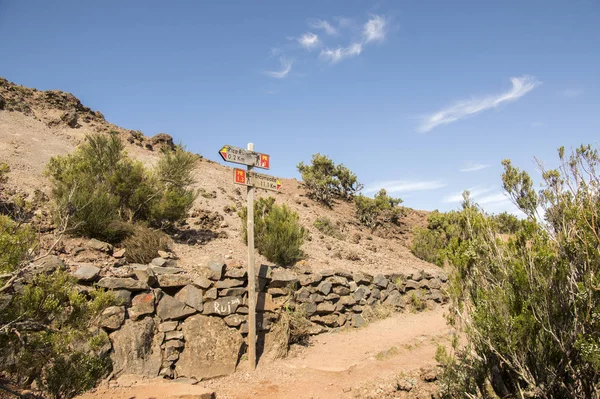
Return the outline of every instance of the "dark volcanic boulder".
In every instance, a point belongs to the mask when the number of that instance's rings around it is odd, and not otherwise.
[[[202,380],[231,374],[235,371],[243,341],[241,335],[237,330],[228,327],[224,321],[217,317],[209,317],[197,315],[189,318],[183,323],[182,330],[186,342],[185,347],[176,365],[176,371],[179,376],[191,377]]]

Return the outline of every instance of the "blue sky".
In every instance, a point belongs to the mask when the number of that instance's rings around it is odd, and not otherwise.
[[[457,194],[469,188],[488,211],[496,212],[511,208],[500,190],[501,159],[509,158],[536,176],[534,156],[553,164],[557,147],[597,142],[600,122],[600,4],[596,1],[331,1],[293,2],[271,1],[206,2],[184,1],[58,1],[0,0],[0,76],[26,86],[72,92],[91,108],[102,111],[108,121],[127,128],[142,130],[147,136],[166,131],[193,151],[216,161],[221,144],[242,146],[254,141],[256,150],[271,154],[272,175],[297,178],[296,163],[310,161],[312,153],[321,152],[355,171],[369,195],[382,186],[413,208],[446,210],[459,207]]]

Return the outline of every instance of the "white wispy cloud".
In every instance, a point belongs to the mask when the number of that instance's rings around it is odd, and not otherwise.
[[[481,206],[486,212],[495,213],[507,212],[519,216],[523,216],[523,214],[512,202],[509,197],[496,186],[478,186],[469,189],[471,201]],[[443,198],[443,203],[452,203],[457,204],[463,202],[462,192],[456,192]]]
[[[483,195],[491,192],[497,189],[494,187],[486,187],[478,186],[467,189],[470,193],[471,199],[475,199]],[[443,198],[443,203],[458,203],[463,201],[463,191],[457,192]]]
[[[279,59],[281,66],[281,70],[277,71],[265,71],[265,74],[274,78],[281,79],[285,78],[290,72],[292,68],[293,62],[289,60],[284,57],[280,57]]]
[[[397,193],[418,191],[433,190],[445,187],[445,183],[438,181],[421,181],[399,180],[392,180],[388,181],[375,182],[365,187],[364,192],[367,193],[373,193],[377,192],[381,189],[385,189],[388,193]]]
[[[464,100],[457,103],[432,114],[424,118],[418,130],[421,132],[427,132],[440,125],[452,123],[483,111],[497,107],[502,104],[514,101],[520,98],[541,84],[535,77],[527,76],[510,78],[512,85],[510,90],[506,92],[477,99]]]
[[[493,204],[510,202],[510,200],[507,196],[507,195],[501,192],[499,192],[476,199],[476,202],[480,205],[486,205]]]
[[[309,50],[318,46],[320,42],[319,39],[318,35],[315,34],[311,32],[309,32],[302,35],[302,36],[297,39],[301,46]]]
[[[347,47],[339,47],[335,49],[323,49],[320,54],[321,58],[332,63],[336,63],[346,58],[357,56],[361,54],[362,50],[362,44],[358,43],[354,43]]]
[[[484,164],[477,163],[473,164],[470,164],[459,170],[462,172],[473,172],[481,170],[487,168],[491,166],[490,164]]]
[[[316,29],[320,29],[322,30],[329,35],[337,35],[338,33],[337,29],[333,27],[330,23],[325,20],[321,20],[317,19],[310,22],[309,24],[312,28]]]
[[[363,28],[362,34],[364,42],[367,43],[374,41],[380,41],[384,39],[386,35],[387,31],[387,23],[386,19],[382,16],[377,15],[373,15],[365,24]]]
[[[561,92],[562,95],[566,97],[577,97],[583,94],[583,89],[579,88],[567,88]]]

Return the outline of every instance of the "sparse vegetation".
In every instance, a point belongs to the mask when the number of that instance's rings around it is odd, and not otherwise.
[[[77,351],[73,353],[62,354],[52,360],[51,364],[46,370],[43,382],[46,387],[47,392],[51,394],[54,399],[65,399],[72,398],[85,391],[94,387],[99,379],[103,377],[112,366],[108,356],[95,356],[81,351]]]
[[[6,273],[14,271],[15,269],[26,256],[35,243],[36,237],[30,226],[17,223],[9,217],[4,215],[0,215],[0,273]]]
[[[318,230],[324,234],[337,239],[342,240],[344,237],[340,230],[338,226],[327,217],[320,217],[315,220],[314,225]]]
[[[412,309],[414,312],[418,312],[423,311],[426,307],[426,303],[423,299],[423,294],[418,295],[415,291],[413,291],[410,296],[410,302]]]
[[[459,212],[453,211],[446,213],[442,213],[436,210],[431,213],[427,219],[427,228],[416,228],[411,250],[416,257],[443,267],[448,258],[448,253],[462,242],[462,237],[460,227],[461,215]]]
[[[383,351],[380,352],[375,355],[375,359],[379,361],[382,361],[394,356],[400,354],[400,350],[395,346],[392,346],[390,349]]]
[[[358,261],[361,259],[359,254],[355,251],[353,250],[351,250],[347,252],[345,257],[347,260],[354,261]]]
[[[436,264],[441,267],[446,263],[451,261],[462,253],[460,249],[463,242],[469,238],[464,233],[467,223],[463,213],[455,211],[443,213],[436,210],[429,214],[426,228],[415,228],[413,242],[411,250],[415,256],[428,262]],[[524,226],[524,221],[517,218],[516,216],[504,212],[497,215],[486,215],[487,221],[495,232],[508,235],[515,234],[518,230]],[[465,191],[465,198],[469,198],[469,192]]]
[[[110,361],[106,350],[102,351],[97,336],[92,328],[92,320],[107,307],[117,303],[115,296],[102,290],[92,290],[88,297],[78,291],[74,279],[67,271],[57,270],[50,274],[41,273],[34,264],[36,235],[27,223],[15,222],[9,215],[0,215],[0,297],[2,301],[0,308],[0,362],[3,366],[3,376],[19,386],[28,385],[35,380],[48,395],[55,398],[71,398],[84,390],[92,387],[98,379],[110,372]],[[15,289],[16,277],[21,277],[20,289]],[[80,350],[89,344],[90,352]],[[6,182],[3,175],[1,185]]]
[[[396,223],[402,214],[402,208],[398,206],[402,201],[402,199],[388,196],[385,189],[381,189],[373,198],[368,197],[361,194],[355,197],[354,200],[357,218],[361,224],[372,229],[374,229],[378,224],[387,222]]]
[[[437,354],[446,368],[441,383],[445,397],[480,397],[597,398],[599,394],[600,368],[600,300],[598,275],[600,271],[600,246],[598,218],[600,211],[598,196],[600,158],[597,151],[589,146],[581,146],[570,156],[565,157],[564,148],[559,149],[560,167],[555,170],[542,169],[543,189],[536,193],[531,176],[504,160],[503,187],[527,218],[506,242],[499,237],[499,226],[466,197],[460,217],[466,223],[460,223],[461,234],[464,238],[451,263],[454,269],[450,282],[451,311],[449,321],[467,340],[462,347],[456,339],[451,352]]]
[[[390,317],[394,313],[395,309],[391,306],[385,305],[381,303],[377,302],[374,305],[365,307],[365,308],[362,314],[364,318],[368,321],[381,320]]]
[[[103,291],[94,291],[89,298],[77,291],[75,281],[67,272],[57,270],[52,275],[39,274],[33,278],[30,284],[25,285],[21,293],[15,292],[6,306],[0,313],[0,358],[5,367],[5,376],[9,378],[17,385],[27,385],[35,379],[40,387],[54,398],[71,398],[94,385],[98,379],[110,371],[110,360],[106,351],[99,350],[98,345],[90,345],[97,341],[91,328],[93,319],[106,307],[118,303],[113,295]],[[97,348],[88,353],[79,349],[87,346]]]
[[[290,345],[297,344],[302,345],[306,345],[310,336],[310,331],[312,324],[306,315],[302,305],[298,305],[293,309],[287,306],[280,309],[278,319],[271,329],[272,342],[276,343],[273,348],[275,358],[282,358],[287,356]]]
[[[171,240],[164,232],[146,227],[142,225],[136,225],[129,236],[122,243],[125,249],[126,249],[125,256],[128,262],[145,264],[150,262],[158,256],[157,251],[159,250],[168,251],[170,246]]]
[[[275,198],[269,197],[267,198],[261,198],[254,202],[254,231],[255,245],[259,252],[270,261],[282,265],[291,265],[303,258],[304,254],[301,248],[307,233],[305,229],[300,225],[298,214],[292,211],[285,205],[279,206],[275,204]],[[247,241],[247,209],[245,206],[239,213],[242,223],[244,241]]]
[[[189,210],[196,196],[195,192],[187,187],[193,182],[191,173],[197,157],[178,146],[174,152],[164,151],[154,171],[147,170],[141,162],[130,159],[124,150],[123,144],[116,134],[87,136],[86,141],[71,154],[52,158],[47,166],[46,172],[52,182],[52,192],[56,207],[55,212],[58,223],[67,225],[74,232],[81,235],[103,239],[114,242],[122,239],[129,233],[127,224],[138,221],[145,221],[152,226],[161,228],[172,224],[184,218]]]
[[[358,181],[356,175],[342,164],[337,165],[329,158],[325,155],[317,153],[312,156],[311,165],[306,165],[301,161],[297,166],[298,172],[300,172],[308,193],[309,197],[330,207],[334,198],[339,198],[345,200],[351,200],[357,192],[362,189],[362,185]]]

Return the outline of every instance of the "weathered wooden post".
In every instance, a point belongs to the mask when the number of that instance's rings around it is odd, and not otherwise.
[[[254,256],[254,192],[255,187],[273,191],[279,191],[281,187],[281,183],[277,178],[267,175],[257,173],[252,170],[255,167],[266,169],[270,168],[270,155],[254,152],[254,145],[249,143],[246,150],[240,148],[227,145],[223,146],[219,152],[224,161],[247,165],[247,170],[234,168],[234,183],[247,186],[247,236],[248,258],[248,355],[251,370],[255,370],[256,364],[256,304],[257,300],[256,287],[256,276]]]
[[[254,187],[248,184],[247,189],[247,236],[248,258],[248,303],[249,307],[248,320],[248,356],[251,370],[254,370],[256,365],[256,278],[254,256]],[[254,147],[253,143],[249,143],[247,147],[248,151],[254,151]],[[253,166],[249,165],[247,167],[248,172],[252,172]]]

